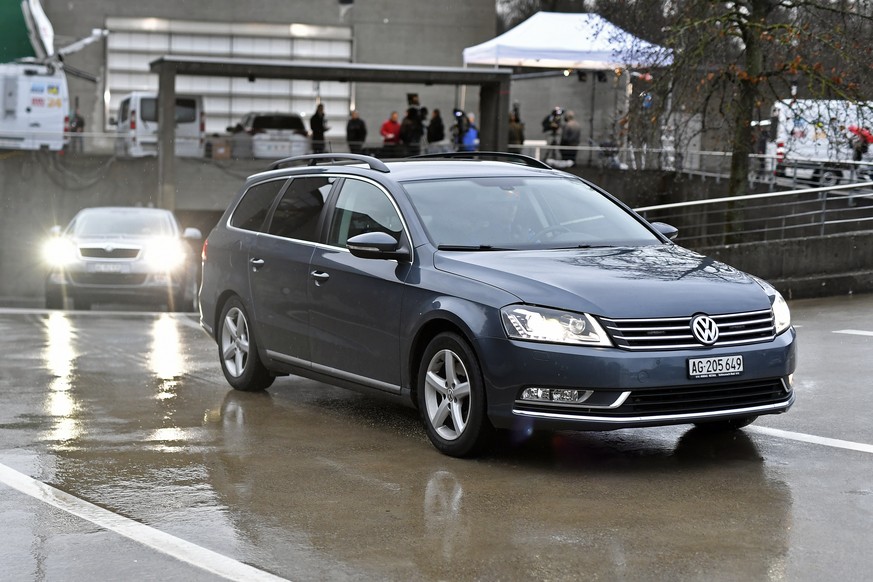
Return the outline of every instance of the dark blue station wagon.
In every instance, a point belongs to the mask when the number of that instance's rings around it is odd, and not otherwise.
[[[785,299],[768,283],[672,243],[670,226],[646,221],[615,198],[586,181],[519,155],[489,154],[473,159],[420,157],[388,162],[351,154],[319,154],[277,161],[270,170],[251,176],[206,240],[200,301],[201,326],[217,341],[220,364],[230,385],[239,390],[266,390],[277,376],[294,374],[349,388],[391,395],[417,408],[432,444],[446,455],[469,456],[481,451],[498,431],[549,429],[605,430],[690,423],[716,430],[736,430],[764,415],[785,412],[794,403],[795,334]]]

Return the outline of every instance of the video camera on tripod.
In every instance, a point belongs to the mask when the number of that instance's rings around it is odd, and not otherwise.
[[[559,132],[563,121],[564,111],[561,107],[556,107],[544,118],[542,123],[543,131],[551,134],[550,145],[557,145]]]

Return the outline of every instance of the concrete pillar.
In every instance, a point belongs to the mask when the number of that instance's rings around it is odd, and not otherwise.
[[[158,135],[158,206],[174,211],[176,205],[175,147],[175,111],[176,93],[175,89],[176,71],[172,64],[162,63],[159,70],[158,115],[159,124]]]

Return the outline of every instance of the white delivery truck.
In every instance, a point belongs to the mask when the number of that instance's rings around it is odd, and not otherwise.
[[[43,149],[58,151],[64,147],[65,133],[69,131],[69,114],[70,108],[66,76],[62,70],[51,65],[35,63],[7,63],[0,66],[0,149],[36,150]]]
[[[873,168],[867,164],[873,161],[873,148],[868,147],[873,138],[873,102],[857,103],[839,100],[794,99],[776,102],[771,111],[768,142],[766,154],[770,160],[775,160],[775,175],[789,177],[816,182],[822,185],[833,185],[857,175],[869,173]]]
[[[109,122],[117,127],[116,152],[119,156],[128,157],[156,156],[158,149],[159,110],[157,92],[134,92],[122,98],[119,105],[117,118]],[[175,155],[182,157],[204,157],[205,119],[202,95],[177,95],[175,106]]]

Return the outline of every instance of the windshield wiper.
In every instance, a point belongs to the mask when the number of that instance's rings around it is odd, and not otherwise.
[[[515,250],[507,248],[497,247],[490,245],[438,245],[437,250],[456,251],[496,251]]]

